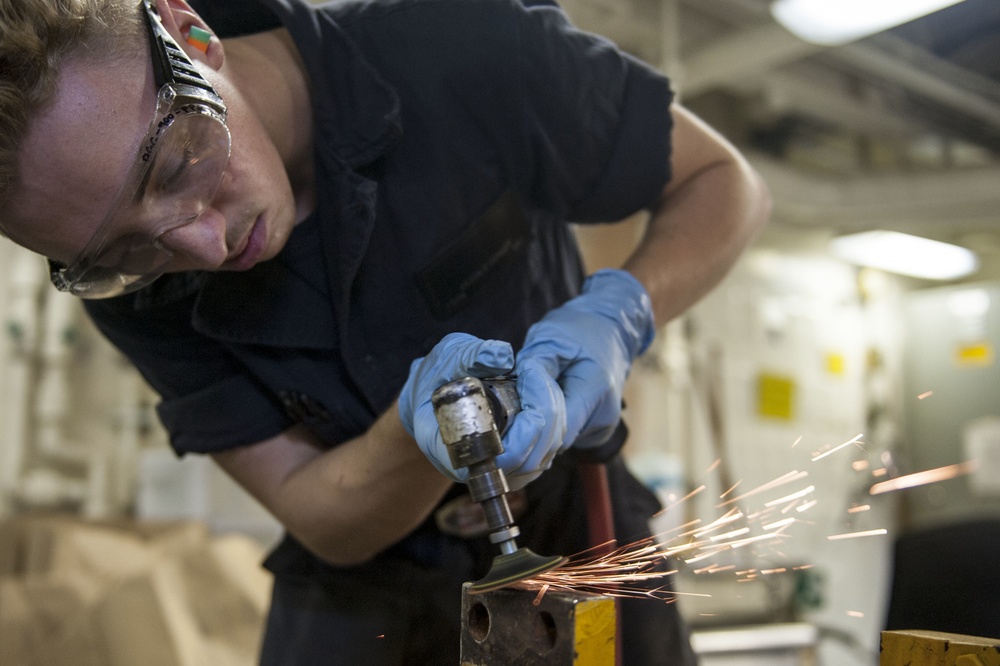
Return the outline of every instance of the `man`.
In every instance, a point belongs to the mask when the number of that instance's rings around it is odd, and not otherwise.
[[[266,664],[457,664],[460,583],[481,577],[495,552],[487,541],[441,531],[433,516],[463,494],[462,476],[450,467],[429,404],[431,391],[451,379],[516,372],[521,404],[499,462],[525,499],[519,543],[543,554],[571,554],[589,546],[576,459],[605,460],[620,540],[642,537],[656,501],[628,474],[619,458],[621,389],[632,361],[647,348],[656,329],[694,303],[719,281],[769,215],[766,189],[734,148],[677,104],[663,78],[599,38],[579,32],[550,3],[507,0],[382,0],[313,7],[298,0],[261,0],[269,29],[223,40],[184,0],[0,0],[0,228],[14,241],[49,258],[56,287],[80,295],[101,331],[129,357],[163,398],[158,410],[177,452],[208,454],[283,523],[289,535],[265,563],[276,579],[261,660]],[[693,658],[674,606],[650,601],[623,605],[625,664],[691,663]],[[617,221],[643,208],[652,213],[645,237],[623,268],[585,277],[567,222]]]

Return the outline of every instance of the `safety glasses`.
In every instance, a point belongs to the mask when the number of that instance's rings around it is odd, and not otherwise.
[[[134,291],[151,283],[162,275],[173,254],[159,242],[162,236],[197,219],[212,202],[229,159],[231,139],[226,123],[227,108],[221,98],[164,28],[152,0],[141,2],[148,28],[155,83],[158,89],[156,112],[129,173],[110,210],[82,252],[68,265],[49,260],[52,283],[60,290],[91,299],[107,298]]]

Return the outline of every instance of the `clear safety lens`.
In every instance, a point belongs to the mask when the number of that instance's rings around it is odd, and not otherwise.
[[[224,173],[230,150],[230,137],[227,127],[217,114],[202,105],[189,104],[179,107],[165,117],[169,124],[149,133],[144,145],[150,147],[143,155],[145,159],[133,173],[115,205],[88,247],[70,267],[60,272],[56,286],[85,298],[105,298],[132,291],[148,284],[161,275],[172,257],[172,253],[158,242],[163,234],[192,222],[210,205]]]
[[[138,211],[143,228],[148,229],[154,239],[175,228],[183,225],[198,217],[211,204],[229,157],[230,139],[226,127],[210,115],[188,114],[177,118],[150,160],[148,175],[134,200],[142,202]]]
[[[63,282],[67,290],[83,298],[107,298],[135,290],[147,285],[160,276],[172,257],[170,253],[152,243],[146,234],[130,234],[120,238],[106,248],[98,258],[99,262],[82,268]]]

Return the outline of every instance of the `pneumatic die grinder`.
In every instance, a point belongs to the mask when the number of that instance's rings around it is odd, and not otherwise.
[[[567,558],[559,556],[547,557],[539,555],[526,548],[519,548],[515,540],[520,532],[513,519],[506,495],[509,489],[504,473],[496,464],[495,458],[504,451],[501,437],[521,407],[512,378],[481,379],[467,377],[442,385],[432,395],[432,403],[443,440],[447,448],[452,466],[457,470],[468,468],[468,487],[472,499],[483,508],[490,532],[489,540],[500,547],[501,554],[496,556],[488,573],[480,580],[469,584],[469,593],[482,593],[501,588],[560,566]]]

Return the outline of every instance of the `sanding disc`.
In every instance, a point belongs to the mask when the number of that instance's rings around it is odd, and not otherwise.
[[[486,575],[478,581],[471,583],[468,588],[469,593],[474,594],[483,593],[502,588],[555,568],[566,562],[567,558],[560,556],[547,557],[536,554],[527,548],[520,548],[512,553],[499,555],[494,558],[492,566]]]

